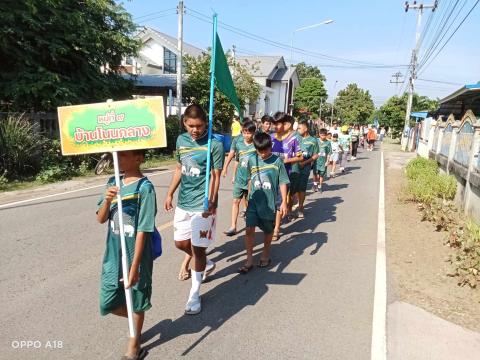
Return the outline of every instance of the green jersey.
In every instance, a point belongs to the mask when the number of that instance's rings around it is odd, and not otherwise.
[[[139,180],[129,184],[121,186],[120,192],[122,199],[123,217],[124,231],[127,253],[128,266],[130,267],[132,263],[134,255],[137,232],[145,232],[147,236],[141,259],[139,273],[139,282],[132,288],[139,289],[151,286],[153,262],[151,247],[151,236],[154,231],[156,210],[157,212],[156,196],[153,184],[145,176]],[[116,289],[122,284],[118,281],[123,277],[121,263],[121,250],[119,224],[119,217],[116,197],[110,205],[110,212],[108,222],[108,231],[106,243],[106,248],[102,265],[102,273],[101,277],[102,287],[112,289]],[[107,188],[115,185],[115,179],[112,177],[107,183]],[[102,195],[98,203],[98,208],[102,207],[104,200],[104,195]],[[123,177],[121,181],[123,185]]]
[[[248,158],[256,152],[253,142],[249,144],[245,143],[243,136],[239,136],[237,141],[233,144],[232,149],[235,153],[235,158],[238,163],[237,171],[235,177],[235,185],[236,185],[243,189],[248,189],[248,178],[246,170],[248,163]]]
[[[313,155],[318,153],[319,151],[319,146],[318,142],[316,138],[311,136],[306,136],[308,137],[302,138],[300,145],[303,155],[305,161],[306,160],[310,159]],[[302,173],[309,173],[311,170],[312,164],[309,164],[305,166],[299,171]]]
[[[339,143],[342,148],[344,152],[348,151],[349,147],[350,147],[351,137],[349,134],[340,134],[339,137]]]
[[[184,133],[177,137],[176,150],[177,162],[181,165],[181,180],[177,206],[183,210],[195,212],[203,211],[203,205],[205,189],[207,158],[207,150],[208,138],[207,134],[194,141],[188,133]],[[223,169],[224,157],[224,151],[222,143],[212,137],[211,146],[211,165],[212,169],[219,170]]]
[[[286,184],[290,183],[283,161],[277,156],[272,154],[269,158],[263,160],[257,153],[248,158],[247,173],[250,179],[249,208],[255,211],[261,219],[275,220],[276,202],[277,196],[279,196],[279,189],[280,185]]]
[[[327,140],[323,141],[320,139],[318,139],[318,144],[319,150],[318,155],[319,153],[319,157],[317,160],[317,165],[322,166],[326,163],[327,158],[332,152],[331,142]]]

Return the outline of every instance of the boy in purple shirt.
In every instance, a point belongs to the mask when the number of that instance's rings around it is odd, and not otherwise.
[[[302,149],[301,151],[299,140],[292,128],[292,125],[294,121],[293,117],[283,112],[276,112],[273,118],[273,122],[276,132],[271,135],[272,141],[272,153],[280,157],[283,161],[289,177],[292,169],[292,164],[303,160]],[[278,240],[281,220],[281,214],[277,211],[274,233],[272,241]],[[288,197],[290,198],[290,193]]]

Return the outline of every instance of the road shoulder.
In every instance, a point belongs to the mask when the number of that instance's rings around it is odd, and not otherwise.
[[[402,200],[402,192],[406,182],[403,166],[416,154],[404,153],[392,146],[387,146],[385,151],[386,221],[387,243],[387,261],[389,288],[388,325],[388,344],[390,359],[440,359],[447,358],[432,356],[443,348],[443,342],[447,342],[449,338],[459,339],[457,345],[478,352],[477,343],[480,339],[480,328],[480,291],[466,287],[459,287],[455,278],[446,275],[451,271],[450,264],[446,261],[454,251],[444,245],[446,233],[436,232],[431,223],[421,221],[416,205]],[[472,340],[467,336],[461,336],[468,330],[477,336]],[[408,357],[398,357],[398,352],[417,355]],[[402,350],[402,346],[410,347],[411,353]],[[449,357],[449,359],[464,359],[470,357]],[[462,349],[458,354],[465,354]],[[426,351],[429,347],[436,349]],[[406,323],[406,319],[412,320]]]

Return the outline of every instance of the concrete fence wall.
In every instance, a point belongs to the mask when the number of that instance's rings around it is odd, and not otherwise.
[[[469,110],[465,114],[462,119],[456,119],[451,114],[446,121],[439,119],[436,121],[432,119],[426,119],[423,123],[428,122],[428,126],[422,125],[422,129],[425,129],[420,138],[420,142],[416,152],[421,156],[433,159],[438,163],[442,172],[453,175],[457,181],[457,191],[455,201],[465,213],[470,216],[478,222],[480,222],[480,159],[479,155],[480,149],[480,119],[475,116],[473,112]]]

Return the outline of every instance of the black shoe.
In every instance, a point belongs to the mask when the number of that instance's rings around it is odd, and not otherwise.
[[[236,229],[230,229],[225,232],[223,233],[228,236],[233,236],[237,234],[237,233]]]

